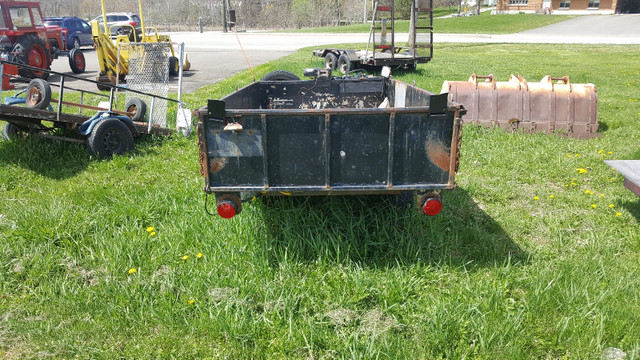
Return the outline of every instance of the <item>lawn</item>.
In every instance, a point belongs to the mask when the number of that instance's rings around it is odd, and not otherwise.
[[[344,359],[599,359],[609,347],[626,352],[626,360],[640,359],[640,209],[639,199],[623,187],[621,177],[602,160],[639,158],[640,118],[640,46],[473,44],[436,44],[434,60],[412,72],[395,71],[395,77],[438,92],[443,80],[465,80],[473,71],[506,80],[511,72],[536,82],[546,74],[570,76],[573,83],[595,83],[599,96],[600,139],[578,140],[554,135],[513,133],[470,125],[464,126],[458,189],[444,193],[444,211],[436,217],[421,217],[414,209],[400,208],[383,198],[335,197],[307,200],[286,198],[267,206],[259,200],[246,204],[242,214],[228,221],[205,214],[195,137],[151,137],[139,140],[133,153],[101,161],[89,156],[82,145],[30,138],[0,142],[0,357],[7,359],[65,358]],[[247,71],[185,96],[190,109],[205,105],[207,98],[218,98],[251,81]],[[307,49],[254,69],[258,77],[274,69],[288,69],[301,75],[302,68],[324,64]]]
[[[545,16],[530,14],[513,14],[491,15],[490,12],[482,12],[479,16],[474,16],[443,18],[434,18],[433,25],[434,29],[434,33],[459,33],[482,34],[506,34],[519,32],[533,29],[563,21],[570,19],[572,16],[563,15]],[[364,23],[341,26],[314,28],[307,28],[285,31],[284,32],[332,33],[368,33],[370,29],[370,23]],[[396,32],[405,33],[409,31],[409,20],[395,20]]]

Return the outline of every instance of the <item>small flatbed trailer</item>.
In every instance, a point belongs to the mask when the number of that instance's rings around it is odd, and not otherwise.
[[[606,165],[607,164],[624,176],[624,186],[636,195],[640,197],[640,160],[605,160]]]
[[[338,70],[344,75],[360,68],[380,68],[384,66],[414,70],[419,63],[427,63],[433,58],[433,27],[432,0],[413,0],[408,38],[406,42],[397,41],[395,34],[395,9],[393,0],[380,0],[375,3],[368,43],[365,50],[333,48],[315,49],[312,55],[325,58],[325,66],[332,70]]]
[[[193,112],[198,116],[198,137],[201,172],[205,178],[205,193],[215,195],[217,214],[224,218],[231,218],[242,211],[242,193],[260,196],[333,195],[371,195],[396,194],[414,203],[423,214],[436,215],[442,208],[441,191],[455,188],[455,175],[459,160],[461,136],[461,116],[465,111],[462,105],[448,101],[448,94],[436,95],[420,88],[390,78],[378,77],[318,77],[314,80],[266,80],[253,83],[219,100],[209,100],[207,106]]]
[[[177,100],[112,85],[110,95],[65,87],[64,82],[68,76],[79,80],[93,82],[94,81],[48,70],[39,69],[50,74],[60,75],[59,94],[58,99],[52,98],[51,85],[42,79],[32,79],[26,89],[17,94],[24,93],[24,97],[13,96],[5,98],[4,104],[0,104],[0,120],[7,122],[2,129],[2,139],[9,140],[28,135],[35,135],[46,138],[86,144],[90,154],[100,157],[107,157],[128,152],[134,148],[134,138],[147,134],[167,135],[175,131],[145,121],[146,105],[143,101],[137,98],[130,99],[125,106],[125,110],[116,110],[114,106],[115,90],[120,89],[157,99],[158,98],[177,103]],[[85,93],[109,98],[108,106],[90,106],[81,102]],[[63,105],[96,111],[92,116],[83,115],[80,109],[77,115],[63,112]],[[63,96],[70,90],[81,91],[80,103],[65,101]],[[69,129],[76,133],[75,137],[52,134],[55,128]],[[5,65],[32,68],[27,65],[0,60],[0,74],[7,75],[2,72]],[[55,110],[51,103],[56,105]],[[153,112],[153,104],[150,111]]]

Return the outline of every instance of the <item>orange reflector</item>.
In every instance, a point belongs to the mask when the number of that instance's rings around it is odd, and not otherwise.
[[[230,219],[235,216],[237,211],[236,210],[235,206],[229,201],[221,201],[218,206],[217,209],[218,213],[221,217],[226,219]]]
[[[422,209],[424,214],[431,216],[434,216],[440,213],[443,207],[441,201],[435,198],[428,198],[423,204],[423,205]]]

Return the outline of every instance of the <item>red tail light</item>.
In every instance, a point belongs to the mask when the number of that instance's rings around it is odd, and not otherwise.
[[[130,25],[135,27],[136,26],[139,24],[136,22],[130,22]]]
[[[427,215],[431,216],[435,216],[441,212],[443,206],[441,201],[439,199],[433,198],[427,198],[424,202],[422,208],[422,212]]]
[[[223,200],[218,204],[217,209],[218,214],[223,218],[227,219],[231,219],[233,217],[237,214],[237,210],[236,207],[232,201],[227,200]]]

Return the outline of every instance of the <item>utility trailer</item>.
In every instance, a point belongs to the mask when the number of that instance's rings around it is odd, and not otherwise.
[[[461,135],[461,116],[465,111],[461,105],[448,101],[447,94],[436,95],[420,88],[390,78],[378,77],[341,77],[318,76],[315,80],[284,80],[255,82],[219,100],[209,100],[207,106],[193,112],[198,116],[198,138],[201,172],[205,178],[205,193],[215,195],[217,214],[229,219],[242,211],[242,203],[253,196],[340,195],[395,194],[411,196],[422,213],[435,216],[442,208],[441,190],[456,188],[454,179],[459,160]],[[250,193],[243,201],[242,193]]]
[[[116,86],[112,87],[109,96],[102,94],[65,87],[65,78],[70,77],[84,81],[93,81],[48,70],[39,69],[22,64],[0,60],[0,73],[5,77],[10,76],[3,73],[3,67],[10,66],[34,71],[37,70],[61,76],[58,99],[52,98],[51,85],[41,78],[31,80],[25,90],[18,92],[24,94],[24,98],[16,95],[5,98],[4,104],[0,104],[0,120],[7,122],[2,129],[2,138],[7,141],[23,136],[34,135],[46,138],[87,144],[88,152],[99,157],[109,157],[115,154],[126,153],[134,148],[134,138],[147,134],[169,135],[173,130],[145,121],[146,105],[142,100],[133,97],[125,106],[125,110],[116,110],[114,106]],[[81,102],[86,93],[108,98],[108,105],[90,106]],[[63,96],[70,90],[82,91],[80,103],[65,101]],[[76,133],[76,137],[55,135],[54,129],[68,129]],[[128,89],[128,91],[145,96],[176,102],[176,100]],[[62,105],[80,108],[78,115],[62,112]],[[82,108],[95,111],[93,116],[82,115]],[[53,109],[52,103],[57,106]],[[151,109],[150,120],[153,114]]]
[[[380,68],[384,66],[414,70],[419,63],[427,63],[433,58],[433,0],[413,0],[410,13],[410,24],[408,38],[405,42],[395,38],[395,22],[396,14],[393,0],[382,0],[374,3],[374,8],[368,43],[365,50],[360,50],[333,48],[317,49],[313,51],[313,55],[324,58],[326,68],[339,71],[344,75],[360,68]]]

